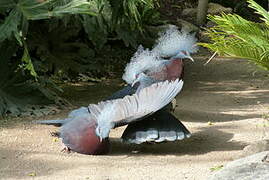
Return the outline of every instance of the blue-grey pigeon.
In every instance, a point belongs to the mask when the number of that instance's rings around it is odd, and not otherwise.
[[[161,34],[154,47],[152,50],[146,49],[140,46],[135,54],[132,58],[129,64],[127,64],[123,78],[126,82],[137,86],[137,92],[153,83],[167,80],[182,79],[184,72],[184,64],[183,59],[187,58],[193,60],[190,54],[197,52],[198,48],[196,45],[196,39],[194,34],[191,34],[184,31],[180,31],[174,26],[172,26]],[[166,108],[141,121],[129,124],[122,136],[124,142],[139,144],[146,142],[159,142],[180,140],[190,136],[190,133],[183,124],[172,115]]]

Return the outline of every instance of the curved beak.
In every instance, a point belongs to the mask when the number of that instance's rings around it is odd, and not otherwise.
[[[137,79],[134,81],[133,82],[131,85],[133,87],[138,81],[139,83],[139,79]]]
[[[194,61],[194,59],[190,56],[186,57],[191,60],[193,63]]]

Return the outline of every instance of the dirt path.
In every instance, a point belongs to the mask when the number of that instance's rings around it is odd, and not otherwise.
[[[111,134],[112,147],[109,155],[101,156],[88,156],[75,153],[65,154],[60,152],[61,146],[59,141],[55,142],[49,133],[58,128],[31,124],[30,120],[13,123],[0,127],[0,179],[43,179],[62,180],[66,179],[75,180],[127,180],[165,179],[170,180],[177,179],[202,180],[212,173],[210,168],[225,164],[239,156],[245,146],[252,142],[268,137],[269,126],[263,127],[266,120],[261,117],[269,111],[269,79],[265,72],[261,71],[254,72],[257,68],[241,60],[216,60],[207,66],[203,66],[204,60],[197,60],[195,64],[188,63],[186,67],[186,78],[184,90],[177,98],[178,106],[176,115],[192,133],[192,137],[184,141],[154,145],[132,146],[120,143],[119,138],[124,128],[113,130]],[[70,97],[77,105],[86,104],[106,96],[109,92],[118,88],[116,85],[108,89],[109,85],[101,84],[101,88],[96,86],[78,87]],[[68,112],[64,111],[54,116],[43,117],[42,119],[62,118]],[[212,121],[212,125],[207,124]]]

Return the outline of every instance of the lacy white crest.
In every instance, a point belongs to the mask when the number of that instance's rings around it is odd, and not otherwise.
[[[198,47],[196,45],[197,40],[194,33],[191,34],[183,30],[183,28],[180,32],[176,26],[170,26],[167,30],[161,33],[160,34],[160,38],[158,39],[157,40],[155,45],[152,51],[162,57],[170,57],[174,56],[181,51],[186,51],[190,53],[195,53],[198,51]]]
[[[141,73],[146,70],[152,68],[159,66],[159,62],[158,62],[160,58],[159,57],[156,53],[151,51],[148,49],[144,49],[143,46],[140,45],[137,51],[131,59],[130,63],[128,63],[125,69],[125,73],[124,73],[122,78],[129,84],[133,84],[132,83],[136,78],[139,73]]]

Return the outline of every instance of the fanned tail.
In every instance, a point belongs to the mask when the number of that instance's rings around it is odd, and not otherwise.
[[[158,143],[168,141],[172,141],[181,140],[190,137],[191,135],[187,128],[174,116],[170,113],[166,111],[162,110],[147,118],[141,121],[139,121],[129,124],[125,130],[121,138],[122,138],[123,142],[137,144],[139,144],[147,142],[153,142]]]

